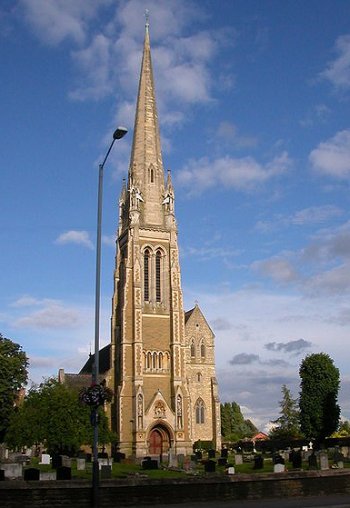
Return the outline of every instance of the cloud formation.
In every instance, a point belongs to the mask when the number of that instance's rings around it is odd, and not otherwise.
[[[81,245],[85,247],[91,249],[95,249],[87,231],[70,230],[59,235],[55,241],[55,243],[59,245],[74,244]]]
[[[303,339],[297,339],[299,340],[294,340],[286,342],[272,342],[266,343],[264,347],[269,351],[290,353],[294,354],[298,354],[306,349],[311,347],[312,343]]]
[[[17,328],[44,329],[50,329],[55,328],[59,329],[64,328],[69,328],[77,326],[79,322],[79,314],[73,309],[65,307],[58,303],[52,303],[43,306],[43,308],[37,311],[33,311],[26,315],[18,318],[14,321],[13,325]]]
[[[239,191],[251,191],[268,181],[285,173],[290,169],[292,162],[287,153],[283,152],[265,164],[261,164],[253,158],[249,156],[241,158],[233,158],[228,156],[214,160],[205,157],[201,159],[191,161],[177,173],[177,182],[184,187],[189,188],[191,194],[198,194],[212,187],[217,187],[222,186],[226,188],[233,188]]]
[[[318,147],[311,151],[309,158],[311,164],[314,170],[320,173],[339,179],[348,179],[350,176],[350,128],[336,133],[333,137],[326,141],[319,144]]]
[[[325,70],[320,73],[320,77],[326,79],[333,85],[337,88],[349,89],[350,85],[350,35],[348,34],[337,37],[335,48],[337,56],[334,60],[330,62]]]
[[[259,361],[259,355],[254,354],[250,353],[241,353],[236,355],[228,362],[232,365],[248,365],[256,362]]]

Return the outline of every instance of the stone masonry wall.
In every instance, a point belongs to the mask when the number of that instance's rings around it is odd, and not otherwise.
[[[255,499],[286,497],[305,497],[315,495],[350,494],[350,472],[344,471],[320,471],[294,472],[277,474],[236,475],[232,477],[225,477],[213,475],[203,478],[160,480],[133,479],[125,480],[111,480],[101,482],[99,501],[100,508],[107,508],[119,507],[176,502],[182,503],[197,501]],[[50,508],[91,508],[91,485],[86,481],[27,482],[21,481],[2,481],[0,485],[0,506],[8,508],[21,508],[26,507],[37,508],[50,506]]]

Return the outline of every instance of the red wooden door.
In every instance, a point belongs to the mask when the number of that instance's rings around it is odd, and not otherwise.
[[[150,437],[150,443],[149,452],[150,454],[159,455],[162,453],[162,436],[160,432],[156,429],[155,429],[151,432]]]

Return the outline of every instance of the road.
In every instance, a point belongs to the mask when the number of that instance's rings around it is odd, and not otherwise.
[[[179,504],[171,504],[153,505],[153,508],[350,508],[350,495],[331,495],[329,496],[324,496],[301,498],[294,498],[257,500],[220,501],[200,502],[196,503],[194,502]],[[140,503],[137,508],[141,508]]]

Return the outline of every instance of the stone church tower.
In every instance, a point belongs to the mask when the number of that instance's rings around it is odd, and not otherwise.
[[[176,222],[174,211],[174,191],[169,171],[165,179],[161,148],[150,48],[149,29],[147,22],[136,110],[134,132],[127,186],[122,189],[119,205],[119,220],[111,326],[111,368],[106,379],[115,392],[115,403],[110,407],[112,427],[118,434],[120,451],[133,456],[159,455],[171,449],[175,453],[192,454],[192,445],[197,439],[213,441],[213,447],[220,448],[220,406],[215,375],[214,336],[198,306],[185,313],[183,307]]]

